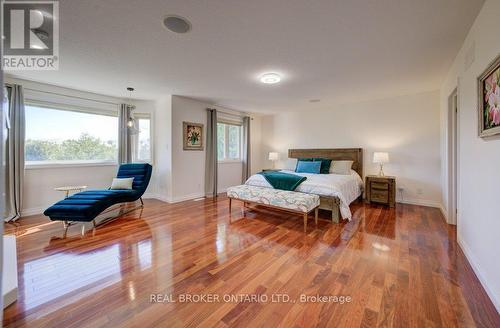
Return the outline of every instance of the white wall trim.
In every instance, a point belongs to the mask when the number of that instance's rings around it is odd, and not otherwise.
[[[203,193],[197,192],[199,193],[194,193],[182,196],[174,197],[170,197],[168,201],[170,203],[176,203],[194,199],[198,198],[205,197],[205,194]]]
[[[103,162],[105,161],[97,162],[93,162],[75,161],[73,164],[69,161],[62,161],[58,163],[54,162],[42,162],[39,164],[34,164],[26,163],[25,170],[51,169],[60,169],[78,167],[90,167],[111,166],[118,166],[117,162]]]
[[[193,199],[205,197],[206,196],[202,193],[195,193],[178,197],[169,197],[163,196],[159,194],[153,193],[147,193],[142,197],[145,199],[154,199],[162,201],[171,204],[189,200],[193,200]]]
[[[474,256],[472,252],[468,246],[457,232],[457,241],[465,256],[484,289],[495,307],[498,313],[500,313],[500,300],[496,299],[494,292],[490,290],[482,273],[483,271],[478,261],[476,261]]]
[[[416,199],[406,198],[402,200],[397,198],[396,202],[399,203],[414,205],[431,207],[438,208],[442,210],[443,207],[441,203],[435,201],[422,199]]]
[[[15,77],[7,73],[4,77],[4,82],[9,83],[13,83],[22,85],[26,89],[30,89],[37,92],[42,92],[50,93],[59,94],[64,97],[75,97],[94,102],[101,103],[106,103],[114,105],[118,105],[123,102],[125,102],[126,98],[123,98],[100,94],[93,92],[70,88],[53,84],[42,82],[38,82],[33,80],[23,79]]]
[[[147,192],[143,194],[142,198],[147,199],[157,199],[161,196],[155,193],[147,193]]]
[[[153,193],[145,193],[142,198],[147,199],[154,199],[162,201],[168,203],[170,203],[167,197],[165,197],[159,194]]]
[[[34,208],[22,209],[21,212],[21,218],[29,216],[42,214],[50,205],[49,206],[43,207]]]
[[[445,220],[448,224],[456,225],[457,224],[450,223],[448,220],[448,214],[443,204],[442,206],[441,204],[440,209],[442,214]]]

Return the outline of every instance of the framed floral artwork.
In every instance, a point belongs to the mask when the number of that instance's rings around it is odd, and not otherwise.
[[[204,150],[203,139],[203,128],[204,128],[203,124],[187,122],[183,122],[183,150]]]
[[[478,107],[479,125],[479,136],[484,138],[499,134],[500,134],[500,54],[481,75],[478,79],[478,98],[479,103]]]

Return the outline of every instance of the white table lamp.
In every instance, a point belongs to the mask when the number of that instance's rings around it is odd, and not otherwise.
[[[386,152],[374,152],[373,157],[373,161],[374,163],[378,163],[380,166],[379,176],[384,176],[383,167],[383,166],[385,163],[389,163],[389,154]]]
[[[271,162],[272,160],[273,166],[273,170],[275,167],[275,163],[279,158],[279,153],[277,152],[269,152],[269,154],[268,158]]]

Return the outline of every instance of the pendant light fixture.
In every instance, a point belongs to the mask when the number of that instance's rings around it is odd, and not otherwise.
[[[127,87],[127,91],[129,91],[129,95],[128,102],[127,106],[129,106],[129,117],[127,121],[127,126],[131,135],[134,135],[139,133],[139,130],[136,128],[135,123],[135,119],[133,118],[132,111],[135,110],[135,106],[131,105],[128,105],[131,103],[132,97],[132,93],[135,89],[132,87]]]
[[[132,110],[135,109],[133,106],[129,105],[131,101],[132,95],[133,90],[134,92],[134,88],[130,87],[127,87],[127,91],[129,91],[129,95],[127,107],[128,105],[129,107],[130,112],[129,117],[127,122],[127,126],[130,128],[134,127],[134,123],[135,123],[133,118],[131,114]]]

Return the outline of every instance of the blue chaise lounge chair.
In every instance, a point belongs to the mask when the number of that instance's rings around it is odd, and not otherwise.
[[[141,201],[141,206],[143,206],[142,197],[149,183],[152,172],[152,165],[143,163],[121,164],[117,174],[117,178],[134,178],[131,190],[91,190],[77,193],[56,203],[43,212],[47,216],[52,220],[63,221],[66,228],[70,222],[92,222],[96,226],[95,218],[106,209],[113,205],[128,202]]]

